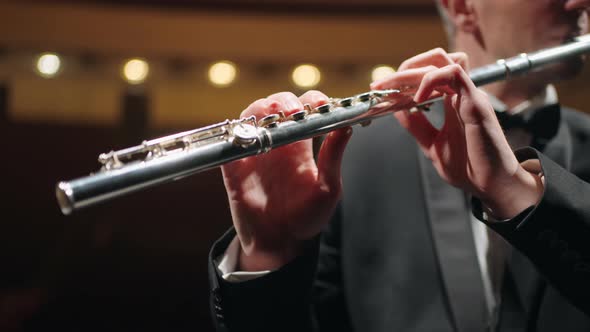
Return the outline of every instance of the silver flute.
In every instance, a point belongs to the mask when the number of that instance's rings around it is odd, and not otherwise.
[[[238,159],[263,153],[287,144],[325,134],[336,129],[358,124],[365,125],[375,119],[400,110],[390,98],[405,92],[391,89],[367,92],[346,98],[333,98],[326,104],[313,108],[306,104],[303,110],[290,115],[274,114],[258,119],[253,116],[235,120],[230,120],[204,127],[146,141],[139,145],[124,149],[101,154],[98,158],[101,168],[98,172],[72,180],[59,182],[56,187],[57,200],[62,212],[67,215],[78,209],[89,206],[126,194],[207,170]],[[509,58],[469,71],[470,78],[478,86],[510,78],[549,64],[563,61],[590,52],[590,34],[578,37],[567,44]],[[415,106],[412,110],[427,110],[433,100]]]

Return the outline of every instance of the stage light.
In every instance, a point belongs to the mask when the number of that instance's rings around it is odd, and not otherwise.
[[[211,65],[208,72],[208,76],[211,83],[216,86],[221,87],[225,87],[231,85],[235,80],[237,76],[237,68],[235,64],[229,61],[221,61]]]
[[[37,58],[36,67],[38,74],[43,77],[48,78],[54,77],[59,72],[61,65],[61,61],[58,55],[53,53],[43,53]]]
[[[319,84],[321,79],[321,75],[320,71],[316,66],[309,64],[298,65],[293,71],[292,74],[292,79],[295,84],[299,87],[304,88],[311,88]]]
[[[395,73],[396,71],[393,67],[385,65],[380,65],[373,68],[371,75],[372,81],[374,81],[382,79],[386,77],[391,74]]]
[[[149,73],[149,65],[145,60],[136,58],[135,59],[131,59],[126,62],[123,68],[123,73],[122,71],[123,76],[128,83],[133,84],[139,84],[143,83],[146,79]]]

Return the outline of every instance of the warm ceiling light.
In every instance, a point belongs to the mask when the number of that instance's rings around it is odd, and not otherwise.
[[[61,60],[57,54],[49,53],[43,53],[37,58],[36,67],[38,74],[43,77],[48,78],[54,77],[59,71],[61,66]]]
[[[375,67],[372,71],[371,75],[372,81],[376,81],[384,78],[391,74],[395,73],[396,71],[393,67],[385,65],[380,65]]]
[[[315,86],[319,83],[321,79],[321,75],[320,71],[316,66],[309,64],[298,65],[293,71],[292,74],[292,79],[295,84],[299,87],[304,88],[311,88]]]
[[[133,84],[138,84],[143,83],[146,79],[149,73],[149,67],[148,63],[144,60],[135,58],[137,59],[131,59],[126,62],[123,68],[123,76],[128,83]]]
[[[229,61],[221,61],[211,65],[208,72],[209,79],[212,84],[219,87],[223,87],[228,86],[235,81],[237,74],[237,68],[235,64]]]

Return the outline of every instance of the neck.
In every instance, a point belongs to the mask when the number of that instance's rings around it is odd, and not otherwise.
[[[547,83],[532,74],[528,75],[506,81],[502,81],[486,85],[484,89],[487,92],[495,96],[505,104],[508,108],[512,108],[542,92],[547,87]],[[494,55],[487,51],[483,40],[472,34],[466,34],[458,31],[454,43],[457,51],[463,51],[469,55],[469,61],[470,69],[480,67],[488,64],[493,63],[499,59],[516,55]]]

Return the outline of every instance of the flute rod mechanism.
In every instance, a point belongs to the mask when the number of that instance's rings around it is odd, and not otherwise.
[[[253,117],[235,120],[227,120],[220,123],[151,140],[136,146],[99,155],[99,161],[102,166],[98,172],[69,181],[59,182],[56,187],[56,197],[62,212],[67,215],[78,209],[89,206],[162,183],[182,178],[242,158],[266,152],[277,147],[327,133],[339,128],[365,123],[399,110],[390,96],[404,94],[398,90],[380,90],[363,93],[347,98],[332,98],[329,103],[315,108],[305,105],[305,109],[287,117],[283,114],[273,114],[260,119]],[[521,75],[546,65],[578,57],[590,51],[590,34],[575,38],[572,42],[559,46],[500,60],[495,63],[472,70],[469,74],[474,83],[479,86]],[[436,100],[431,100],[414,107],[419,110],[425,110]]]

